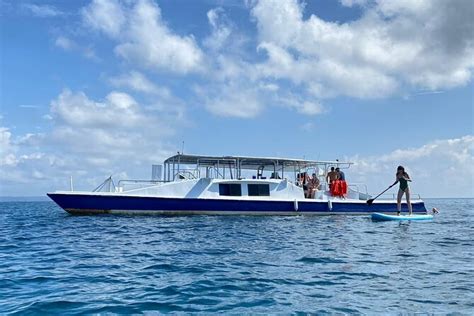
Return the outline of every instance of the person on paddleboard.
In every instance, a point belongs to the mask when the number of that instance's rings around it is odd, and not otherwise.
[[[396,185],[398,183],[400,184],[397,199],[397,215],[400,215],[401,209],[401,201],[404,194],[405,194],[409,212],[409,215],[412,215],[412,207],[410,199],[410,193],[408,183],[412,181],[402,165],[397,167],[396,179],[392,186]]]

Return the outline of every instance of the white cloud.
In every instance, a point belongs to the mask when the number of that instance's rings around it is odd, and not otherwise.
[[[316,115],[324,113],[325,111],[324,107],[320,103],[316,101],[306,100],[293,94],[287,94],[289,95],[278,97],[276,98],[276,102],[290,108],[294,109],[298,112],[302,114],[309,115]]]
[[[158,86],[149,80],[146,76],[139,72],[135,71],[131,71],[128,73],[124,74],[115,77],[111,77],[109,80],[111,84],[117,87],[124,87],[129,88],[135,91],[147,93],[154,94],[158,95],[164,98],[171,98],[171,92],[166,88]]]
[[[25,192],[25,188],[24,184],[31,184],[32,177],[38,179],[39,179],[40,173],[33,173],[33,171],[25,166],[31,165],[35,165],[40,161],[44,160],[45,154],[41,152],[26,139],[31,137],[31,135],[26,135],[22,138],[15,138],[8,127],[0,127],[0,195],[9,195],[8,187],[12,184],[19,184],[22,189],[15,194],[22,192],[24,196],[29,194]]]
[[[238,57],[234,56],[228,56],[223,54],[219,54],[219,55],[215,57],[215,62],[212,66],[212,69],[209,70],[207,75],[209,76],[210,81],[221,82],[232,81],[241,79],[243,82],[254,81],[258,80],[256,73],[255,68],[252,64],[245,61]]]
[[[76,45],[73,41],[63,36],[59,36],[55,41],[55,45],[65,50],[69,50],[73,49]]]
[[[347,23],[326,22],[314,14],[304,20],[303,15],[304,6],[296,0],[278,1],[259,1],[252,8],[252,16],[256,19],[260,43],[260,49],[268,54],[267,61],[258,66],[262,76],[284,79],[288,79],[298,85],[305,85],[311,93],[322,98],[344,95],[361,98],[387,97],[403,89],[415,90],[420,88],[433,90],[464,85],[471,79],[474,65],[474,34],[472,20],[473,7],[471,1],[458,1],[454,3],[445,1],[377,1],[370,5],[362,1],[343,1],[344,5],[367,5],[361,18]]]
[[[193,37],[181,37],[172,33],[161,21],[161,13],[159,7],[150,1],[142,0],[134,6],[130,20],[130,33],[127,39],[116,47],[117,54],[129,60],[135,60],[147,67],[163,69],[168,69],[180,73],[184,73],[199,70],[203,57],[201,51],[195,42]]]
[[[307,132],[312,132],[315,128],[315,124],[312,122],[307,122],[305,123],[299,127],[302,131]]]
[[[39,17],[47,18],[48,17],[54,17],[64,15],[64,13],[55,7],[51,5],[39,5],[28,3],[24,3],[26,4],[22,4],[22,8],[26,11],[27,11],[33,15]]]
[[[315,115],[320,114],[324,112],[324,108],[323,107],[320,103],[316,102],[307,101],[303,101],[302,103],[295,104],[295,107],[299,113],[310,115]]]
[[[233,29],[227,17],[223,8],[219,7],[209,10],[207,13],[208,20],[212,31],[211,35],[204,40],[204,45],[210,49],[216,51],[221,49],[228,41],[232,33]]]
[[[273,64],[255,65],[242,60],[238,56],[218,55],[209,76],[212,80],[212,84],[202,85],[196,90],[197,95],[203,102],[208,111],[219,116],[245,118],[253,118],[259,115],[269,106],[281,106],[296,110],[299,113],[306,115],[317,115],[325,112],[324,108],[321,103],[309,94],[303,91],[299,94],[295,93],[291,84],[280,85],[274,81],[280,71],[286,67],[290,69],[293,65],[290,61],[286,66],[284,61],[278,65]],[[296,73],[299,69],[293,69]],[[305,66],[298,65],[300,68]]]
[[[202,99],[207,110],[218,116],[244,118],[253,118],[260,114],[264,107],[257,89],[239,82],[231,82],[205,87],[199,87],[195,89],[197,93]]]
[[[348,7],[358,6],[362,6],[366,5],[369,1],[370,0],[339,0],[342,5]]]
[[[443,1],[398,1],[340,0],[343,6],[360,6],[363,12],[360,18],[346,23],[328,22],[313,14],[306,18],[303,14],[305,7],[303,2],[295,0],[252,1],[247,3],[257,27],[257,59],[247,50],[251,47],[239,31],[220,6],[206,12],[211,33],[202,39],[202,51],[193,35],[176,34],[163,20],[159,6],[151,0],[128,1],[108,0],[95,0],[81,11],[84,24],[111,38],[116,43],[114,53],[133,64],[148,70],[169,71],[183,75],[197,72],[199,77],[193,86],[199,86],[197,95],[207,110],[216,115],[249,118],[257,116],[270,104],[287,106],[304,115],[317,115],[323,113],[322,100],[342,95],[358,98],[382,98],[399,93],[403,95],[417,90],[432,91],[463,85],[470,80],[473,66],[474,40],[468,2],[460,0],[453,5]],[[167,89],[157,86],[141,72],[132,71],[110,79],[110,83],[116,87],[124,87],[147,94],[154,94],[166,100]],[[57,45],[70,46],[66,41],[58,41]],[[249,102],[242,101],[245,96]]]
[[[54,114],[57,120],[69,126],[112,128],[119,127],[124,128],[137,127],[148,123],[148,118],[141,112],[137,103],[132,97],[127,94],[119,92],[112,92],[108,94],[104,102],[96,102],[89,99],[85,94],[81,92],[74,94],[70,90],[66,90],[61,93],[57,99],[52,101],[51,113]]]
[[[40,108],[40,105],[30,104],[22,104],[18,105],[19,108],[26,109],[36,109]]]
[[[206,58],[192,36],[179,36],[169,29],[162,20],[160,8],[153,2],[146,0],[135,2],[121,2],[110,0],[103,2],[96,0],[83,10],[83,20],[89,26],[105,34],[117,42],[115,49],[116,54],[136,65],[155,70],[166,70],[181,74],[197,72],[205,76],[196,91],[200,91],[197,95],[209,112],[219,116],[251,118],[260,114],[267,103],[271,104],[280,94],[289,95],[288,91],[282,90],[273,80],[280,76],[281,70],[277,70],[281,65],[277,63],[258,66],[245,60],[247,56],[243,47],[247,41],[245,37],[237,31],[233,23],[228,18],[224,9],[220,7],[209,10],[207,14],[211,34],[203,39],[203,44],[206,49]],[[109,79],[109,82],[116,87],[123,87],[148,94],[154,94],[163,98],[156,103],[161,104],[171,99],[167,95],[169,91],[156,85],[140,72],[133,71]],[[305,101],[309,96],[304,96],[301,104],[280,103],[294,109],[301,113],[314,115],[322,112],[322,108],[317,101]],[[114,8],[105,14],[103,7]],[[108,23],[111,20],[116,20],[117,24]],[[298,63],[292,62],[289,68]],[[117,15],[117,20],[110,16]],[[301,73],[304,66],[299,66]]]
[[[280,88],[277,84],[273,83],[268,83],[262,82],[259,84],[259,88],[263,90],[266,90],[271,92],[275,92],[279,90]]]
[[[12,134],[11,133],[9,129],[5,127],[0,127],[0,166],[4,165],[9,166],[15,166],[18,162],[16,157],[14,153],[16,150],[15,146],[12,144],[11,139]]]
[[[256,3],[251,12],[253,17],[256,19],[260,38],[261,40],[270,42],[287,48],[292,42],[294,43],[298,38],[304,24],[303,25],[302,17],[303,5],[295,1],[283,1],[272,0],[268,1],[261,1]]]
[[[86,46],[82,46],[77,43],[73,40],[67,37],[61,35],[57,37],[54,43],[56,47],[57,46],[65,51],[77,51],[83,55],[85,57],[89,59],[97,61],[99,60],[94,51],[91,47]]]
[[[84,23],[92,28],[102,32],[118,42],[115,51],[117,55],[131,62],[135,62],[144,67],[157,70],[166,70],[182,74],[202,70],[203,54],[192,36],[180,36],[172,32],[161,19],[161,11],[157,4],[149,0],[139,0],[129,7],[127,2],[121,3],[115,0],[94,0],[94,2],[82,11]]]
[[[33,171],[32,175],[34,179],[39,180],[41,180],[46,179],[45,175],[41,172],[37,170],[33,170]]]
[[[236,56],[229,52],[222,53],[219,49],[232,43],[234,29],[228,21],[222,8],[211,9],[207,14],[212,34],[203,43],[215,54],[211,68],[211,78],[222,85],[220,96],[209,96],[207,102],[207,109],[216,114],[242,117],[253,117],[262,112],[263,104],[278,104],[287,106],[305,115],[314,115],[325,113],[320,100],[337,97],[341,95],[363,99],[382,98],[396,94],[403,95],[412,91],[434,91],[467,84],[472,76],[474,45],[474,33],[469,13],[472,9],[465,0],[452,4],[443,1],[397,1],[393,2],[356,0],[341,2],[346,6],[360,6],[365,11],[359,19],[345,23],[328,22],[315,15],[303,18],[304,3],[296,0],[249,2],[258,31],[258,41],[257,52],[267,58],[262,62],[249,61],[248,56],[242,55]],[[232,107],[218,106],[219,102],[227,102],[238,90],[247,91],[250,84],[254,95],[258,95],[258,102],[250,102],[248,106],[254,105],[257,110],[246,116]],[[271,95],[266,87],[270,85],[279,88]],[[233,89],[227,88],[231,81]],[[231,100],[238,100],[238,95]],[[249,96],[252,101],[257,100]]]
[[[364,182],[371,185],[370,189],[373,193],[381,191],[394,181],[396,167],[401,164],[406,168],[413,179],[412,187],[414,192],[419,193],[423,196],[438,197],[474,197],[474,155],[474,135],[468,135],[460,138],[433,141],[418,148],[400,149],[395,150],[390,153],[377,156],[364,157],[356,156],[349,159],[356,163],[350,170],[351,180]]]
[[[185,115],[186,109],[184,101],[174,95],[170,89],[166,87],[157,85],[140,72],[135,71],[131,71],[115,77],[109,78],[109,82],[114,86],[120,88],[127,88],[133,91],[141,93],[147,97],[149,101],[148,108],[160,111],[160,115],[163,120],[185,120]]]
[[[85,23],[92,28],[103,32],[109,36],[114,37],[114,38],[119,36],[125,23],[125,13],[119,2],[115,0],[93,0],[90,5],[84,8],[81,13]]]
[[[123,92],[113,91],[102,100],[93,100],[83,92],[73,92],[65,90],[51,102],[50,116],[51,131],[44,134],[30,133],[14,137],[8,128],[0,128],[0,178],[2,195],[15,194],[34,195],[57,189],[67,189],[69,176],[73,175],[78,189],[90,189],[104,177],[111,174],[122,175],[127,171],[139,178],[149,178],[148,169],[150,164],[162,162],[170,152],[167,142],[174,132],[175,124],[183,124],[179,114],[152,106],[142,106],[131,96]],[[28,184],[31,189],[27,192],[23,191],[24,184]]]
[[[98,101],[92,100],[82,92],[74,93],[65,89],[56,99],[51,102],[51,112],[54,123],[54,128],[50,136],[50,138],[66,147],[68,152],[75,152],[90,153],[90,158],[114,161],[118,159],[132,159],[138,154],[142,155],[140,161],[147,161],[155,158],[160,151],[160,140],[164,140],[173,133],[173,127],[170,123],[179,123],[179,117],[175,117],[171,120],[161,120],[163,111],[141,105],[131,96],[125,93],[116,91],[109,93],[104,100]]]

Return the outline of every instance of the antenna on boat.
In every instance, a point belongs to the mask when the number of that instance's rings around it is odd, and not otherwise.
[[[183,139],[182,143],[182,147],[181,154],[184,154],[184,143],[185,143]]]

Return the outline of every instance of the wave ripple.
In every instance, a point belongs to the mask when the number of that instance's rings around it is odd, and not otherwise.
[[[370,313],[458,313],[474,314],[474,269],[472,265],[474,246],[472,235],[474,228],[474,199],[446,200],[428,200],[427,206],[441,208],[441,214],[434,221],[419,223],[372,222],[366,217],[335,216],[331,217],[301,217],[189,216],[185,217],[71,216],[49,202],[0,202],[0,314],[69,314],[112,313],[125,314],[154,312],[203,313],[222,312],[236,314],[263,313],[333,313],[337,314]]]

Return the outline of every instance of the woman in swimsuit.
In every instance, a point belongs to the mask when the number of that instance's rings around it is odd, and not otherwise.
[[[398,166],[396,175],[396,179],[393,185],[400,183],[400,185],[397,198],[397,215],[400,215],[401,209],[401,202],[403,195],[404,194],[405,194],[409,212],[409,215],[412,215],[412,207],[410,199],[410,193],[408,183],[412,181],[409,176],[405,171],[403,166]]]

